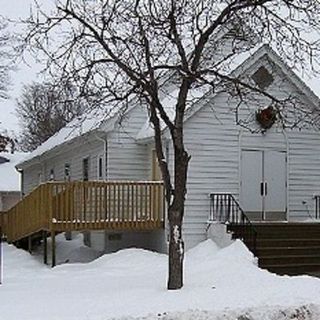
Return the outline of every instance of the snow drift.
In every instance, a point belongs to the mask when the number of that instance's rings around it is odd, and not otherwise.
[[[207,240],[186,253],[185,266],[185,285],[181,291],[166,291],[167,265],[167,255],[134,248],[122,250],[116,253],[104,255],[92,262],[82,263],[64,264],[52,269],[44,265],[33,256],[10,245],[4,244],[4,282],[0,289],[0,310],[1,320],[39,320],[44,318],[52,320],[103,320],[113,318],[130,319],[134,318],[151,319],[240,319],[245,320],[252,319],[267,320],[306,319],[311,320],[320,318],[319,306],[320,300],[320,280],[309,276],[292,277],[275,275],[257,267],[256,259],[239,240],[225,249],[218,248],[211,240]],[[77,256],[85,251],[76,249],[84,246],[78,238],[66,244],[63,237],[58,237],[57,243],[64,252],[60,257],[71,260],[68,256]]]

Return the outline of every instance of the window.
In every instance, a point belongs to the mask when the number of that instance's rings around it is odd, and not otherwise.
[[[264,89],[268,87],[273,81],[274,80],[273,77],[265,67],[261,66],[252,76],[252,78],[258,87],[263,90]]]
[[[64,169],[64,177],[65,181],[70,181],[71,175],[71,167],[69,163],[66,163]]]
[[[84,158],[83,161],[83,181],[88,181],[89,179],[89,158]]]
[[[55,180],[55,176],[54,169],[50,169],[49,180],[50,181],[54,181]]]
[[[104,176],[103,178],[103,156],[99,156],[98,158],[98,162],[97,167],[98,173],[97,171],[98,180],[103,180]]]

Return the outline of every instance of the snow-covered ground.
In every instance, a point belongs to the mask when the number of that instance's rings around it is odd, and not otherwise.
[[[113,254],[107,254],[89,263],[71,263],[59,265],[53,269],[43,265],[39,260],[40,256],[29,254],[10,245],[4,244],[4,280],[0,288],[0,320],[103,320],[111,318],[131,319],[137,317],[145,319],[190,319],[249,320],[320,319],[320,279],[307,276],[293,277],[275,275],[258,268],[253,257],[243,244],[239,241],[224,249],[220,249],[209,239],[187,252],[185,263],[185,285],[182,290],[167,292],[166,287],[167,265],[167,256],[139,249],[126,249]],[[82,245],[80,236],[70,242],[66,242],[60,234],[57,240],[61,261],[88,261],[98,254]]]

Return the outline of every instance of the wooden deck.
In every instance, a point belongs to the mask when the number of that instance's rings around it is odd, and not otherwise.
[[[67,231],[104,230],[150,230],[163,228],[164,222],[164,191],[162,182],[99,181],[51,182],[40,185],[8,211],[1,215],[1,224],[2,232],[7,238],[8,242],[14,242],[32,235],[43,230],[53,233]]]

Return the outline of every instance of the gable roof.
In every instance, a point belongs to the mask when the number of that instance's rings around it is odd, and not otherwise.
[[[280,57],[268,44],[263,44],[258,46],[247,52],[241,57],[232,62],[233,67],[230,71],[230,76],[236,77],[246,72],[249,68],[257,63],[261,59],[266,56],[274,63],[275,63],[286,76],[299,90],[302,93],[315,105],[320,106],[320,86],[319,89],[318,95],[300,78],[298,74],[288,67],[288,66]],[[191,108],[189,113],[185,116],[185,121],[188,119],[200,109],[202,108],[202,104],[198,104]],[[211,99],[214,95],[210,97]]]
[[[229,73],[228,75],[236,77],[244,73],[261,59],[266,56],[274,63],[275,63],[286,76],[299,90],[303,94],[316,106],[320,106],[320,85],[318,91],[319,96],[300,78],[298,74],[288,67],[288,66],[270,46],[266,44],[260,44],[250,50],[240,54],[226,62],[228,65]],[[186,121],[202,108],[206,97],[211,100],[217,93],[210,96],[211,91],[207,91],[199,99],[195,99],[191,106],[187,109],[184,121]],[[154,131],[150,123],[146,122],[135,139],[142,141],[148,141],[153,137]],[[166,127],[163,123],[162,129],[166,131]],[[315,83],[314,79],[310,78],[309,80]]]

